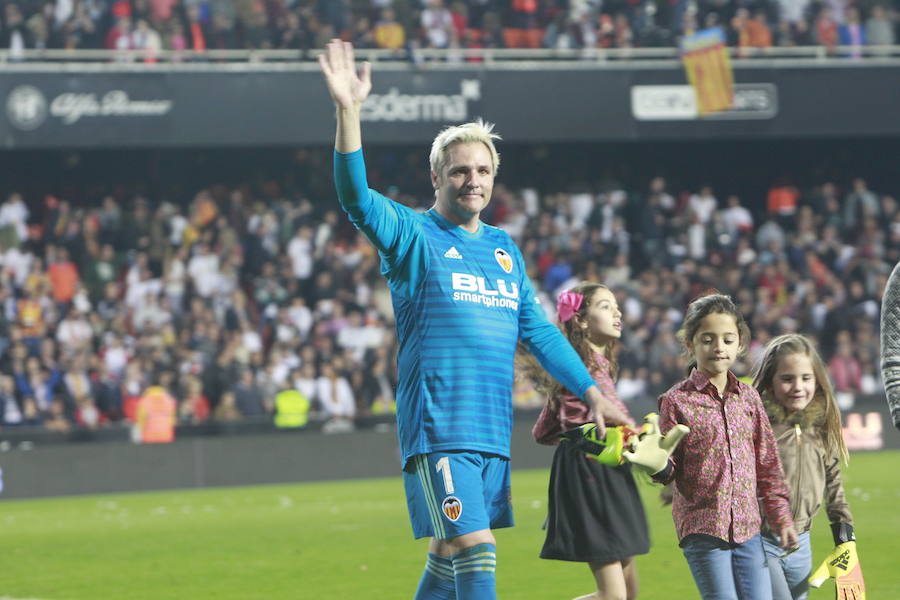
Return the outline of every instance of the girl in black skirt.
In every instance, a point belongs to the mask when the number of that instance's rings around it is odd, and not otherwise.
[[[596,582],[597,592],[576,599],[636,598],[638,579],[633,556],[649,552],[648,527],[642,503],[628,463],[617,466],[602,465],[567,441],[560,441],[562,433],[595,421],[591,408],[529,362],[529,371],[541,390],[548,394],[547,402],[533,430],[534,438],[541,444],[558,444],[553,460],[549,488],[549,509],[546,538],[540,556],[544,558],[588,563]],[[627,407],[618,399],[613,378],[616,370],[612,350],[621,333],[621,315],[614,295],[607,287],[594,283],[583,283],[559,296],[557,307],[561,329],[582,358],[603,394],[627,415]],[[606,426],[627,425],[608,421]]]

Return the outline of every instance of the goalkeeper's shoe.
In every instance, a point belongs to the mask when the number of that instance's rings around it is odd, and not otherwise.
[[[588,457],[606,465],[617,466],[624,463],[623,452],[630,440],[637,432],[627,426],[607,427],[605,438],[601,439],[597,437],[597,428],[595,424],[590,423],[563,433],[562,437],[563,441],[572,443]]]

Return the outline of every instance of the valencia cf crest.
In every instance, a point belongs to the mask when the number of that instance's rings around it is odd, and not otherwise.
[[[508,252],[501,248],[496,248],[494,254],[496,259],[498,263],[504,271],[507,274],[511,273],[513,266],[513,262],[512,258]]]
[[[456,522],[460,517],[462,510],[462,505],[460,500],[454,496],[447,496],[442,503],[441,508],[445,516],[451,521]]]

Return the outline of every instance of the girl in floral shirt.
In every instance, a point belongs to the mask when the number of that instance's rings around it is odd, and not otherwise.
[[[556,446],[550,477],[547,534],[540,556],[544,558],[587,563],[598,591],[578,600],[602,598],[636,598],[638,581],[634,556],[649,552],[649,533],[643,506],[628,463],[615,466],[605,465],[589,457],[572,443],[560,442],[564,432],[573,432],[580,438],[582,425],[594,423],[595,418],[591,407],[547,376],[545,372],[532,366],[529,371],[549,398],[532,432],[537,442]],[[622,316],[614,294],[603,285],[586,282],[560,295],[557,308],[561,329],[581,357],[604,396],[620,410],[625,420],[606,419],[607,426],[634,425],[627,409],[618,397],[614,382],[616,367],[613,356],[614,345],[621,335]]]
[[[665,483],[674,480],[673,517],[680,544],[702,598],[721,600],[771,600],[771,585],[760,534],[760,503],[785,549],[793,548],[797,543],[786,486],[773,434],[759,395],[754,388],[739,381],[729,369],[749,342],[749,330],[742,316],[729,297],[717,293],[697,298],[688,306],[683,326],[678,335],[690,357],[688,377],[660,396],[660,428],[665,433],[680,422],[692,431],[674,452],[669,467],[654,478]]]

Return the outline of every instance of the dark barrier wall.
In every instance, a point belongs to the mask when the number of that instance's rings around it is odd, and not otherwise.
[[[3,471],[4,489],[0,499],[200,487],[318,481],[357,478],[400,476],[399,451],[395,432],[367,430],[346,434],[324,434],[317,432],[281,432],[265,435],[244,435],[214,438],[195,438],[164,445],[135,445],[124,442],[36,445],[18,444],[0,455],[0,467]],[[518,421],[514,430],[513,465],[517,468],[549,467],[553,449],[535,444],[530,438],[531,419]]]
[[[710,118],[697,118],[694,98],[680,69],[485,70],[375,71],[373,95],[364,107],[365,138],[368,143],[428,142],[442,125],[481,116],[497,122],[507,141],[600,141],[699,138],[755,138],[900,135],[900,68],[853,65],[847,67],[737,68],[736,109]],[[227,70],[129,72],[70,68],[56,72],[18,70],[0,73],[0,148],[81,148],[330,144],[333,140],[333,108],[320,74],[313,71],[243,71],[231,64]]]
[[[351,434],[325,434],[315,431],[277,432],[262,434],[189,438],[166,445],[133,445],[127,442],[43,443],[38,440],[30,443],[0,435],[5,451],[0,452],[0,461],[5,487],[0,499],[200,487],[281,483],[376,477],[400,477],[397,437],[393,431],[360,430]],[[858,399],[855,406],[844,414],[845,440],[852,451],[900,448],[900,433],[892,427],[884,397]],[[514,426],[512,444],[513,468],[549,468],[553,449],[533,443],[530,430],[538,413],[519,411]],[[654,402],[648,399],[630,407],[635,416],[653,410]]]

